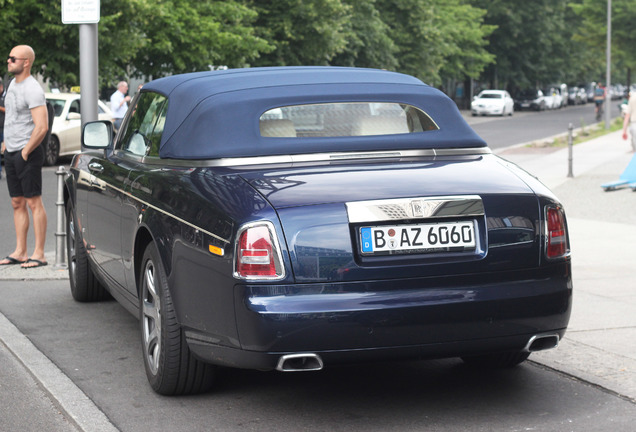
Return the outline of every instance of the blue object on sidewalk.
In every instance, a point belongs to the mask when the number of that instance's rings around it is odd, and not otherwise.
[[[607,183],[601,185],[604,191],[611,191],[626,185],[636,192],[636,153],[630,161],[626,168],[620,176],[618,181],[611,182]]]

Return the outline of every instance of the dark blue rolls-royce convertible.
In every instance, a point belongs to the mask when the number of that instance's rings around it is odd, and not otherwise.
[[[327,67],[285,67],[229,70],[178,75],[149,82],[133,100],[120,130],[115,134],[109,121],[85,124],[82,137],[83,152],[73,159],[64,194],[71,293],[77,302],[96,301],[111,296],[139,318],[145,368],[153,390],[168,395],[204,392],[212,386],[215,366],[286,371],[316,371],[333,364],[393,359],[459,357],[473,365],[508,367],[523,362],[532,352],[556,347],[567,328],[572,302],[571,262],[565,213],[557,198],[535,178],[494,154],[466,123],[451,99],[411,76],[379,70]]]

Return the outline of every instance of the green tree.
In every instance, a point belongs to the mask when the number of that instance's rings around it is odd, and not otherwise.
[[[570,3],[570,7],[580,19],[580,25],[575,29],[574,40],[583,43],[592,54],[590,60],[594,65],[597,72],[593,79],[605,76],[607,21],[607,0],[580,0]],[[633,0],[612,0],[612,58],[614,77],[611,81],[627,79],[629,85],[632,80],[630,73],[636,66],[636,55],[633,50],[636,45],[636,33],[633,28],[636,17],[636,9]]]
[[[154,78],[169,74],[208,69],[208,65],[244,66],[264,52],[274,49],[264,40],[256,36],[252,26],[257,14],[237,1],[220,1],[202,0],[196,3],[185,0],[102,0],[98,32],[100,85],[113,85],[117,80],[135,75],[143,75]],[[2,11],[0,15],[0,43],[7,48],[20,44],[29,44],[36,50],[35,72],[40,72],[55,86],[71,86],[79,84],[79,30],[77,25],[65,25],[61,23],[61,1],[41,3],[36,0],[0,0]]]
[[[490,37],[490,51],[496,56],[496,61],[486,69],[484,77],[494,87],[514,89],[546,84],[551,81],[563,80],[562,73],[568,66],[568,59],[571,51],[570,34],[565,27],[566,0],[535,0],[531,2],[520,2],[516,0],[473,0],[474,4],[487,10],[486,23],[498,26]]]
[[[463,0],[378,0],[378,7],[384,20],[390,28],[389,34],[397,47],[398,70],[418,77],[431,85],[439,85],[442,81],[442,73],[457,76],[464,74],[476,77],[484,67],[493,60],[493,56],[485,49],[485,39],[494,28],[483,24],[483,11],[472,6]]]
[[[350,8],[338,0],[243,0],[245,5],[259,14],[255,24],[257,28],[257,35],[266,40],[276,48],[272,51],[263,54],[251,63],[256,66],[313,65],[327,65],[338,54],[345,50],[349,31]]]
[[[0,44],[7,54],[13,46],[24,44],[32,46],[36,53],[36,60],[32,69],[33,73],[41,73],[46,77],[51,78],[54,83],[69,83],[77,86],[79,75],[77,65],[77,57],[78,35],[72,26],[66,26],[61,23],[61,2],[55,2],[44,5],[34,0],[0,0],[0,29]]]
[[[346,28],[347,41],[344,50],[335,56],[330,63],[334,65],[376,68],[391,70],[396,70],[398,66],[398,61],[396,57],[397,47],[389,34],[390,28],[382,19],[381,15],[376,6],[377,0],[342,0],[350,7],[351,16]]]
[[[194,2],[187,0],[129,0],[138,6],[139,11],[137,15],[121,15],[118,20],[121,24],[129,26],[139,35],[137,48],[131,59],[122,58],[118,59],[118,66],[124,71],[155,78],[170,74],[206,70],[213,65],[223,65],[231,67],[244,67],[261,54],[273,49],[265,40],[256,36],[252,25],[257,17],[255,12],[239,2],[233,1],[215,1],[205,0]],[[134,71],[128,70],[128,64],[134,65]],[[111,53],[111,58],[117,58],[116,53]],[[110,0],[117,3],[122,0]]]
[[[535,0],[531,2],[520,2],[516,0],[473,0],[473,4],[487,10],[486,23],[498,26],[490,37],[490,50],[496,57],[495,63],[488,67],[482,77],[493,87],[514,89],[539,86],[553,82],[573,82],[584,81],[594,67],[595,57],[588,47],[581,43],[573,40],[573,34],[581,25],[580,17],[572,13],[566,0]]]

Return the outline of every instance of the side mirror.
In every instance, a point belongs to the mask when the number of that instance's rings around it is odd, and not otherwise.
[[[83,126],[81,140],[82,150],[87,149],[106,149],[111,145],[113,137],[113,124],[109,121],[95,121],[93,122],[88,122]]]
[[[67,120],[81,120],[81,114],[79,113],[73,112],[69,112],[67,116]]]

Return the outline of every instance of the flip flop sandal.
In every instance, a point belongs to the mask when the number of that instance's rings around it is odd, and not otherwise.
[[[47,265],[49,263],[35,259],[32,259],[30,258],[20,267],[27,269],[42,267]],[[35,263],[35,265],[31,265],[25,266],[24,264],[28,264],[29,263]]]
[[[17,259],[10,256],[7,256],[3,259],[9,261],[5,263],[0,263],[0,266],[9,265],[13,265],[22,264],[28,262],[28,260],[26,261],[21,261]]]

